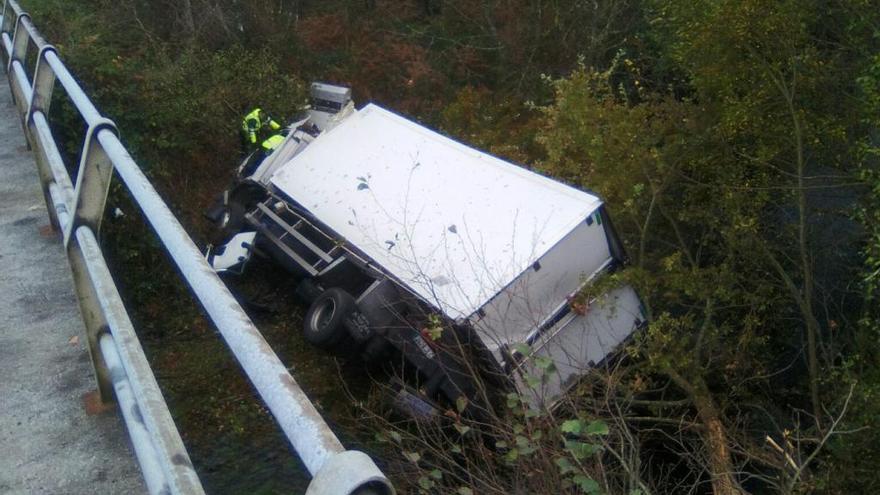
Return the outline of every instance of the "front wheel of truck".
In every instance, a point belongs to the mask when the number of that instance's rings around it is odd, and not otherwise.
[[[218,245],[223,243],[243,229],[246,225],[245,214],[255,207],[257,203],[265,199],[266,193],[262,187],[252,182],[244,182],[237,185],[220,198],[206,215],[214,224],[215,228],[213,236],[212,243]]]

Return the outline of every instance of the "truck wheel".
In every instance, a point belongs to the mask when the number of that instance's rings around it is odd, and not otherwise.
[[[330,288],[321,293],[310,306],[305,316],[304,323],[304,337],[311,344],[322,349],[329,350],[341,347],[343,342],[348,336],[348,332],[344,324],[345,319],[356,310],[356,303],[353,297],[342,289],[338,288]]]
[[[219,235],[224,239],[228,239],[240,231],[244,225],[245,207],[237,202],[232,202],[226,207],[221,216],[218,225]]]
[[[245,214],[254,207],[257,203],[265,198],[265,191],[254,183],[246,182],[238,185],[228,192],[228,203],[224,206],[221,199],[220,211],[213,220],[216,228],[213,243],[218,244],[225,242],[244,228],[246,223]]]

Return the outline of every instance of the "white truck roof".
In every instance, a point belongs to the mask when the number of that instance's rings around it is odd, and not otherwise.
[[[602,204],[596,196],[568,186],[469,147],[372,104],[348,116],[277,170],[270,183],[311,212],[314,216],[356,246],[412,290],[455,320],[471,316]]]

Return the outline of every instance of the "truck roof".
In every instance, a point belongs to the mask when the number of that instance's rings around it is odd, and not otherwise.
[[[453,319],[470,317],[602,204],[600,198],[467,146],[372,104],[343,119],[338,125],[320,135],[307,148],[278,169],[270,182],[418,294]]]

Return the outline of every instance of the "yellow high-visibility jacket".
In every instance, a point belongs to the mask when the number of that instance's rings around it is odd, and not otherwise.
[[[274,134],[261,142],[261,148],[267,153],[272,151],[278,147],[284,141],[284,137],[280,134]]]
[[[265,112],[259,108],[255,108],[244,117],[242,121],[242,132],[246,143],[251,146],[256,145],[260,137],[266,139],[277,131],[281,129],[281,125],[275,121]]]

